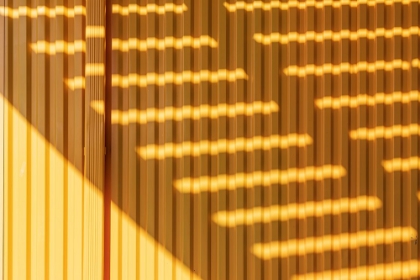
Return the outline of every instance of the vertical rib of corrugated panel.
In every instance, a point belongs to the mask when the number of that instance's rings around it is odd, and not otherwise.
[[[419,6],[417,1],[228,1],[193,0],[161,1],[114,1],[112,5],[112,31],[111,164],[111,279],[192,278],[217,279],[296,279],[368,277],[372,279],[418,277],[418,177],[419,163],[418,66]]]
[[[85,59],[86,45],[85,40],[86,12],[84,0],[16,1],[6,0],[0,8],[0,16],[5,30],[1,48],[4,53],[4,62],[0,61],[5,78],[1,93],[4,104],[4,139],[5,143],[4,162],[5,209],[4,268],[4,279],[83,279],[82,271],[87,258],[83,256],[83,248],[89,248],[90,244],[83,242],[83,237],[87,230],[83,225],[84,218],[83,193],[88,186],[84,184],[83,167],[85,83]]]
[[[85,186],[83,199],[84,205],[84,254],[84,262],[83,273],[84,279],[103,279],[103,252],[104,247],[103,238],[104,234],[103,229],[104,215],[103,201],[104,181],[105,153],[105,125],[104,121],[105,65],[105,0],[86,1],[86,57],[85,74],[86,78],[85,105],[85,162],[84,166]]]

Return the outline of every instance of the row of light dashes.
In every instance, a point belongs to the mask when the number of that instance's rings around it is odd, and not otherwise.
[[[196,142],[183,142],[178,144],[170,143],[162,145],[148,145],[137,149],[137,153],[144,159],[162,159],[170,157],[174,157],[179,158],[187,156],[198,156],[206,154],[211,155],[217,155],[221,153],[226,153],[251,152],[254,150],[270,150],[274,148],[284,149],[293,146],[303,147],[313,142],[310,136],[306,134],[301,135],[295,134],[290,134],[285,136],[274,135],[267,137],[256,136],[251,138],[237,138],[232,140],[222,139],[215,141],[207,141],[207,140]]]
[[[267,260],[274,258],[286,258],[293,255],[301,255],[335,250],[348,249],[385,244],[410,241],[418,233],[412,228],[393,228],[350,234],[346,233],[341,235],[316,237],[280,242],[260,243],[253,245],[252,250],[257,257]],[[260,222],[283,221],[311,216],[322,216],[334,213],[339,214],[343,212],[357,212],[367,210],[375,210],[380,207],[381,203],[377,197],[370,197],[368,202],[368,197],[359,197],[351,200],[346,198],[336,201],[308,202],[302,205],[292,204],[283,206],[257,207],[250,209],[239,209],[232,211],[221,211],[213,215],[213,221],[222,226],[235,227],[242,224],[249,225]],[[257,43],[266,44],[278,43],[287,44],[291,42],[304,43],[308,41],[322,42],[326,40],[340,41],[344,39],[357,40],[361,38],[374,39],[378,37],[391,38],[397,36],[408,37],[412,35],[419,35],[419,27],[413,27],[408,29],[396,28],[392,29],[360,30],[353,32],[346,30],[338,32],[326,31],[321,33],[311,32],[300,34],[295,32],[285,35],[274,33],[267,35],[255,34],[254,38]],[[284,70],[285,74],[303,77],[309,75],[340,74],[345,72],[356,73],[362,71],[373,72],[379,70],[391,71],[397,69],[409,70],[410,63],[402,60],[378,61],[373,63],[363,62],[356,64],[343,63],[339,65],[328,64],[324,65],[289,66]],[[373,5],[380,3],[391,5],[396,1],[306,1],[302,2],[294,1],[283,2],[275,1],[265,3],[258,1],[247,3],[239,1],[234,4],[224,3],[229,12],[234,12],[241,9],[249,11],[256,9],[269,10],[275,8],[286,10],[294,7],[304,9],[310,6],[321,8],[326,6],[339,7],[346,4],[355,7],[362,4]],[[389,138],[397,136],[406,137],[413,134],[419,134],[419,128],[417,124],[407,126],[396,126],[389,128],[379,127],[371,129],[364,128],[349,132],[352,138],[373,140],[377,138]],[[403,162],[394,160],[389,162],[384,161],[383,165],[389,170],[393,168],[408,169],[419,164],[418,157]],[[364,101],[371,103],[382,102],[388,102],[389,97],[383,94],[369,99],[356,99],[358,104]],[[218,189],[218,181],[208,178],[189,187],[189,189],[200,189],[204,184],[209,190],[209,179],[214,181],[213,189]],[[418,92],[413,92],[409,98],[395,93],[391,99],[406,102],[411,99],[418,99]],[[229,186],[236,184],[236,176],[231,178],[222,178],[225,183],[226,189],[234,189]],[[318,107],[327,107],[333,100],[318,100]],[[344,107],[345,102],[355,104],[353,100],[340,100],[336,103]],[[418,60],[413,60],[411,66],[415,67],[419,64]],[[270,178],[268,182],[276,184],[278,180]],[[304,279],[311,278],[310,274],[304,274]],[[404,5],[412,1],[403,1]],[[318,274],[321,278],[324,274]],[[242,178],[240,173],[240,183]],[[229,179],[233,181],[228,183]]]
[[[310,75],[321,76],[327,74],[338,75],[344,73],[356,74],[360,72],[375,72],[379,70],[392,71],[396,69],[409,70],[411,65],[413,67],[418,67],[418,59],[414,59],[411,63],[409,62],[398,59],[390,61],[383,61],[368,62],[364,61],[353,64],[354,63],[328,64],[316,65],[312,64],[308,64],[304,66],[297,66],[295,65],[286,67],[284,71],[285,75],[303,77]]]
[[[43,16],[50,18],[54,18],[58,16],[64,16],[69,18],[73,18],[78,15],[86,16],[86,7],[79,5],[72,8],[68,8],[64,6],[55,6],[54,8],[50,8],[45,6],[38,6],[34,8],[29,7],[25,6],[20,6],[17,8],[4,7],[0,7],[0,16],[4,16],[15,19],[22,17],[37,18]]]
[[[230,175],[206,176],[195,178],[186,178],[175,180],[174,185],[177,190],[184,193],[218,192],[224,190],[235,190],[241,188],[253,188],[259,186],[268,187],[277,184],[286,185],[295,182],[301,183],[312,180],[319,181],[330,178],[334,179],[338,179],[346,175],[346,170],[341,166],[325,165],[323,166],[310,166],[303,168],[292,168],[284,170],[258,171],[247,173],[238,173]]]
[[[254,244],[252,250],[255,255],[266,260],[274,258],[284,258],[295,255],[302,255],[314,253],[319,253],[327,251],[336,251],[344,249],[356,249],[361,247],[374,246],[382,244],[391,244],[399,242],[410,242],[417,236],[417,232],[414,228],[408,227],[395,227],[388,229],[380,229],[369,231],[360,231],[356,233],[344,233],[337,235],[326,235],[319,237],[307,237],[309,238],[271,242],[262,244],[260,243]]]
[[[197,72],[190,71],[176,72],[166,72],[161,74],[153,73],[148,73],[145,75],[140,75],[136,73],[132,73],[127,75],[118,75],[116,74],[112,76],[112,86],[117,87],[126,88],[130,86],[146,87],[150,85],[164,86],[166,84],[175,84],[180,85],[184,83],[192,83],[196,84],[204,82],[216,83],[223,80],[233,82],[239,79],[248,79],[247,75],[243,69],[239,68],[235,70],[220,69],[217,71],[202,70]]]
[[[398,102],[402,103],[419,102],[420,100],[420,91],[411,91],[409,92],[394,92],[386,94],[387,93],[379,92],[371,96],[366,94],[359,94],[355,96],[342,95],[338,97],[333,97],[329,96],[318,99],[315,102],[316,106],[321,109],[328,108],[335,109],[339,109],[345,107],[356,108],[360,106],[374,106],[380,104],[390,105]]]
[[[141,40],[137,38],[131,38],[127,40],[122,40],[115,37],[112,41],[112,50],[118,50],[123,52],[127,52],[130,50],[147,51],[145,50],[152,49],[163,50],[169,48],[181,49],[186,47],[199,48],[203,46],[208,46],[214,48],[216,48],[218,45],[217,41],[207,35],[203,35],[197,38],[189,36],[185,36],[181,38],[170,37],[166,37],[162,39],[155,38],[149,37],[145,40]]]
[[[213,71],[203,70],[198,72],[186,71],[178,73],[172,72],[166,72],[162,74],[150,73],[144,75],[134,74],[124,75],[126,76],[116,74],[112,76],[112,86],[114,87],[127,88],[131,86],[144,87],[151,85],[163,86],[167,84],[175,84],[180,85],[186,83],[192,83],[197,84],[204,82],[216,83],[220,81],[224,81],[233,82],[239,79],[248,79],[248,77],[243,69],[229,70],[222,69],[217,71]],[[81,76],[77,77],[71,78],[65,80],[66,85],[72,90],[85,88],[85,78]]]
[[[293,8],[304,9],[309,7],[313,7],[319,9],[327,7],[339,8],[344,6],[357,7],[362,5],[375,6],[379,4],[391,5],[395,3],[400,3],[404,5],[410,4],[411,2],[415,3],[418,1],[412,0],[394,0],[396,1],[388,0],[357,0],[359,1],[349,0],[334,1],[332,0],[316,1],[312,0],[304,1],[298,1],[294,0],[282,2],[279,0],[272,0],[271,2],[255,1],[252,2],[238,1],[232,4],[225,2],[224,5],[229,12],[235,12],[239,10],[244,10],[249,12],[256,10],[263,10],[268,11],[273,9],[288,10]]]
[[[136,38],[132,38],[128,40],[114,39],[112,41],[112,49],[124,52],[131,50],[147,51],[149,49],[163,50],[169,48],[181,49],[186,47],[199,48],[202,46],[208,46],[214,48],[218,46],[217,41],[206,35],[196,38],[189,36],[185,36],[181,38],[167,37],[163,39],[152,38],[148,38],[145,40],[141,40]],[[78,52],[86,53],[86,42],[82,40],[76,40],[72,42],[67,42],[62,40],[58,40],[54,42],[50,42],[41,40],[34,43],[30,43],[30,47],[35,53],[53,55],[57,53],[64,53],[69,55],[73,55]],[[96,37],[100,38],[104,37],[104,31],[103,27],[97,27],[94,31],[91,25],[86,28],[86,36],[89,38]]]
[[[310,201],[300,204],[293,203],[282,206],[278,205],[274,205],[267,207],[256,207],[249,209],[238,209],[231,211],[220,211],[213,215],[212,220],[220,226],[229,227],[236,227],[242,225],[251,225],[257,223],[268,223],[278,221],[285,221],[293,219],[304,219],[310,217],[320,217],[328,215],[339,215],[343,213],[356,213],[360,211],[372,211],[380,208],[382,204],[379,198],[371,196],[359,196],[355,198],[344,198],[333,200]]]
[[[136,4],[130,4],[127,6],[123,6],[116,4],[112,4],[112,14],[118,14],[123,16],[127,16],[130,14],[146,15],[150,13],[163,14],[171,12],[180,14],[188,10],[187,6],[185,4],[179,5],[171,3],[167,3],[163,5],[159,5],[151,3],[145,6],[141,6]]]
[[[344,39],[354,40],[358,40],[362,38],[375,39],[379,37],[392,38],[397,36],[406,37],[416,35],[420,35],[420,28],[416,26],[413,26],[408,28],[397,27],[390,29],[378,28],[374,30],[360,29],[354,32],[347,30],[343,30],[336,32],[330,30],[322,32],[308,31],[304,33],[290,32],[286,34],[274,33],[267,35],[259,33],[254,34],[254,38],[256,42],[266,45],[274,43],[287,44],[292,42],[303,43],[310,41],[320,42],[324,42],[325,40],[340,41]]]
[[[322,280],[334,280],[338,279],[343,280],[363,280],[367,279],[372,280],[397,279],[416,279],[420,274],[420,262],[417,260],[408,260],[410,261],[395,262],[383,264],[384,263],[367,266],[359,266],[356,268],[347,268],[335,270],[331,270],[317,273],[309,273],[300,275],[296,275],[291,278],[291,280],[313,280],[317,279]]]

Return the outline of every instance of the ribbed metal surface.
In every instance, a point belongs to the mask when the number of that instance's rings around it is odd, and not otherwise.
[[[111,175],[112,187],[111,232],[111,279],[158,278],[184,279],[186,275],[208,279],[306,279],[321,278],[353,279],[418,278],[418,172],[419,103],[418,78],[418,1],[398,1],[199,1],[112,1],[112,86]]]
[[[93,45],[85,39],[96,35],[95,30],[89,33],[86,22],[101,25],[95,21],[101,14],[100,5],[89,10],[84,1],[1,1],[0,14],[2,23],[1,42],[1,68],[1,96],[5,106],[4,115],[4,140],[5,146],[4,161],[5,223],[4,240],[4,279],[100,279],[103,271],[102,239],[103,209],[102,191],[93,185],[100,186],[84,161],[84,144],[92,134],[85,122],[93,121],[85,113],[85,101],[98,91],[92,81],[96,72],[96,67],[89,67],[89,63],[102,62],[91,55],[97,51],[103,52],[104,31],[100,40],[102,48]],[[96,145],[100,150],[100,141],[96,141]],[[88,146],[87,159],[91,154]],[[104,3],[101,11],[104,18]]]
[[[419,1],[181,1],[111,1],[107,3],[108,21],[105,29],[104,1],[22,1],[0,0],[1,33],[0,90],[4,107],[4,162],[4,279],[101,279],[103,275],[110,279],[415,279],[420,276],[418,239],[419,215],[419,61]]]

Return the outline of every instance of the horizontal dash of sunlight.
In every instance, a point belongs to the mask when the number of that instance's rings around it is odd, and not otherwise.
[[[285,221],[293,219],[304,219],[308,217],[321,217],[327,215],[338,215],[342,213],[356,213],[362,211],[372,211],[381,207],[381,200],[376,197],[360,196],[356,198],[343,198],[335,200],[310,201],[299,204],[294,203],[282,206],[278,205],[273,205],[269,207],[256,207],[248,209],[239,209],[232,211],[221,211],[214,214],[212,218],[214,222],[220,226],[227,227],[235,227],[241,225],[252,225],[256,223],[269,223],[275,221]]]
[[[342,73],[349,73],[354,74],[362,71],[373,72],[380,70],[391,71],[397,69],[408,70],[410,67],[410,63],[406,61],[398,60],[391,61],[377,61],[372,63],[364,62],[360,62],[353,64],[348,63],[334,64],[336,65],[330,64],[316,65],[312,64],[304,66],[288,66],[284,71],[285,75],[304,77],[308,75],[312,75],[321,76],[325,74],[329,74],[338,75]]]
[[[315,273],[310,273],[299,275],[295,275],[290,279],[295,280],[314,280],[318,279],[329,280],[337,279],[344,280],[363,280],[367,279],[371,280],[398,279],[417,279],[420,274],[420,262],[416,259],[401,262],[394,261],[391,263],[383,263],[367,266],[360,266],[353,268],[346,268],[330,271],[326,271]]]
[[[412,26],[412,27],[404,29],[401,27],[397,27],[390,29],[379,28],[374,30],[360,29],[353,32],[349,30],[342,30],[338,32],[333,32],[331,29],[320,33],[313,31],[309,31],[305,33],[290,32],[286,34],[274,33],[266,35],[259,33],[254,34],[254,39],[255,41],[266,45],[274,43],[287,44],[290,42],[304,43],[308,41],[322,42],[325,40],[339,41],[345,39],[354,40],[358,40],[361,38],[374,39],[378,37],[392,38],[396,36],[408,37],[412,35],[419,35],[420,31],[420,28],[416,26]]]
[[[355,96],[344,95],[337,97],[333,97],[329,96],[318,99],[315,102],[316,106],[321,109],[327,108],[338,109],[345,107],[356,108],[363,105],[370,106],[374,106],[378,104],[384,104],[388,105],[399,102],[404,103],[408,103],[414,101],[420,101],[420,91],[411,91],[409,92],[394,92],[386,94],[382,92],[376,94],[372,96],[365,94],[359,94]]]
[[[64,16],[70,18],[74,17],[76,15],[81,15],[86,16],[86,7],[79,5],[73,8],[69,8],[62,6],[58,6],[51,8],[44,6],[37,6],[36,8],[32,8],[25,6],[21,6],[17,8],[0,7],[0,16],[4,16],[15,19],[22,17],[36,18],[41,16],[45,16],[50,18],[54,18],[58,16]]]
[[[102,63],[87,63],[86,65],[85,72],[86,70],[85,75],[88,76],[103,76],[104,74],[105,69],[104,68],[104,64]]]
[[[127,16],[135,13],[141,15],[146,15],[150,13],[164,14],[168,12],[172,12],[180,14],[188,10],[186,4],[178,5],[171,3],[167,3],[163,5],[157,5],[152,3],[145,6],[141,6],[136,4],[130,4],[127,6],[123,6],[116,4],[112,4],[112,13],[119,14],[123,16]]]
[[[252,11],[254,10],[261,9],[267,11],[274,9],[288,10],[292,8],[305,9],[309,7],[314,7],[318,9],[326,7],[330,7],[337,8],[344,6],[357,7],[361,5],[375,6],[376,4],[383,3],[386,5],[392,5],[393,2],[405,4],[409,4],[411,2],[417,2],[413,0],[398,0],[394,1],[386,0],[357,0],[359,1],[350,0],[332,1],[334,0],[316,1],[312,0],[304,1],[298,1],[294,0],[282,2],[278,0],[272,0],[271,2],[255,1],[248,3],[244,1],[238,1],[232,4],[225,2],[224,5],[226,9],[230,12],[235,12],[238,10]]]
[[[211,105],[189,106],[183,106],[178,108],[172,107],[166,107],[163,109],[149,108],[145,110],[129,109],[128,111],[112,110],[111,121],[114,124],[127,125],[131,123],[135,123],[144,124],[148,122],[163,122],[167,120],[181,121],[185,119],[189,119],[198,120],[202,118],[207,118],[216,119],[220,117],[235,117],[241,115],[251,116],[255,114],[269,114],[279,111],[279,106],[274,101],[268,102],[257,101],[250,103],[244,103],[240,102],[233,104],[220,104],[212,106]]]
[[[170,157],[180,158],[186,156],[199,156],[203,154],[216,155],[220,153],[236,153],[241,151],[248,152],[261,149],[266,150],[277,148],[285,149],[291,146],[297,146],[301,147],[311,144],[312,140],[310,136],[306,134],[301,135],[295,134],[291,134],[284,136],[275,135],[268,137],[257,136],[252,138],[238,138],[231,140],[223,139],[215,141],[185,142],[179,144],[169,143],[162,145],[148,145],[137,149],[138,154],[144,159],[162,159]]]
[[[248,173],[238,173],[231,175],[222,175],[210,177],[208,176],[204,176],[197,178],[186,178],[175,180],[174,185],[177,190],[184,193],[217,192],[223,190],[234,190],[240,188],[252,188],[258,186],[262,186],[267,187],[271,185],[278,184],[285,185],[292,182],[298,182],[302,183],[307,181],[314,180],[320,181],[329,178],[338,179],[346,175],[346,171],[344,167],[340,166],[324,165],[325,166],[316,167],[312,166],[304,168],[293,168],[285,170],[259,171]]]
[[[92,100],[90,103],[90,107],[97,113],[100,115],[104,115],[105,110],[104,106],[104,102],[101,100]]]
[[[415,229],[411,227],[395,227],[388,229],[380,229],[369,231],[360,231],[356,233],[344,233],[336,235],[326,235],[319,237],[311,237],[280,242],[278,241],[266,243],[258,243],[253,245],[252,252],[258,257],[265,260],[269,260],[275,258],[285,258],[290,256],[301,255],[331,251],[336,251],[344,249],[356,249],[361,247],[374,246],[381,244],[391,244],[399,242],[408,242],[418,235]]]
[[[134,73],[124,76],[118,75],[116,74],[112,76],[112,86],[126,88],[130,86],[147,87],[147,85],[153,85],[162,86],[173,83],[179,85],[188,82],[197,84],[201,82],[205,82],[216,83],[222,80],[233,82],[239,79],[248,79],[247,75],[243,69],[230,70],[220,69],[220,70],[212,72],[208,70],[202,70],[198,72],[184,71],[179,73],[171,72],[165,72],[164,74],[150,73],[143,75],[134,74]]]
[[[384,168],[387,172],[393,172],[400,171],[404,172],[408,171],[412,169],[419,169],[420,165],[420,157],[412,157],[408,158],[395,158],[390,160],[386,160],[382,161],[382,164]]]
[[[86,25],[86,38],[105,38],[105,27],[100,25],[96,26],[92,25],[88,25],[87,27]]]
[[[81,76],[80,76],[72,78],[66,79],[65,78],[65,83],[69,89],[70,88],[71,90],[80,89],[85,89],[85,78]]]
[[[388,127],[381,126],[372,128],[358,128],[360,129],[350,131],[350,137],[353,139],[357,139],[374,140],[378,138],[385,138],[389,139],[400,136],[403,137],[408,137],[412,135],[420,135],[420,127],[417,123],[404,126],[400,125],[396,125]]]
[[[141,40],[137,38],[130,38],[127,40],[123,40],[116,38],[112,39],[112,50],[118,50],[124,52],[131,50],[145,51],[149,49],[154,49],[163,50],[169,48],[181,49],[185,47],[199,48],[202,46],[209,46],[215,48],[218,46],[217,41],[207,35],[203,35],[197,38],[189,36],[185,36],[181,38],[170,37],[166,37],[163,39],[161,39],[150,37],[145,40]]]
[[[35,43],[31,43],[30,46],[33,51],[38,54],[43,54],[54,55],[57,53],[64,53],[68,55],[73,55],[77,52],[83,53],[86,52],[86,45],[85,41],[81,40],[76,40],[72,42],[60,41],[51,42],[43,41],[38,41]]]

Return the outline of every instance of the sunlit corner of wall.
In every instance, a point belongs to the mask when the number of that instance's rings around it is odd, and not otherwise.
[[[111,227],[111,252],[117,252],[122,249],[122,254],[111,254],[111,279],[118,279],[118,274],[122,269],[119,264],[125,266],[129,265],[127,261],[132,258],[136,259],[136,250],[132,243],[136,244],[136,240],[140,240],[137,246],[141,247],[140,254],[140,259],[137,259],[134,265],[138,265],[145,279],[171,279],[175,270],[177,274],[177,279],[203,279],[185,265],[163,246],[159,243],[118,207],[115,203],[111,202],[111,224],[116,225],[122,225],[122,229],[117,226]],[[153,260],[157,259],[166,265],[164,270],[157,270],[155,266],[159,265]],[[126,266],[126,279],[134,279],[136,275],[129,275],[129,272],[134,270]],[[118,258],[123,258],[120,262]]]
[[[103,258],[102,247],[103,195],[101,191],[82,175],[84,174],[74,166],[48,141],[10,104],[1,98],[0,103],[4,103],[7,114],[7,123],[8,131],[12,133],[5,137],[10,140],[14,139],[13,149],[8,151],[6,157],[13,157],[12,165],[5,165],[6,176],[5,181],[9,186],[5,193],[12,192],[12,201],[6,200],[5,214],[6,220],[4,263],[7,267],[5,271],[5,279],[25,279],[30,278],[45,279],[47,274],[54,279],[61,279],[65,273],[64,266],[67,266],[67,279],[82,279],[82,270],[90,268],[83,265],[84,261],[98,264]],[[101,265],[94,265],[95,275],[99,275],[103,272]],[[65,182],[67,181],[68,191],[65,196]],[[67,213],[64,208],[67,199]],[[64,226],[67,222],[67,233]],[[64,236],[67,236],[67,245],[65,241]],[[27,227],[30,220],[31,228]],[[32,266],[27,266],[29,260]],[[48,181],[50,188],[46,187]]]

